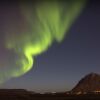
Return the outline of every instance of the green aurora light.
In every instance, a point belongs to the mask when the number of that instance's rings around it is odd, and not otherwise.
[[[35,56],[37,56],[46,51],[47,51],[54,41],[61,42],[65,36],[73,22],[77,17],[84,7],[85,5],[85,0],[61,0],[63,1],[55,0],[51,0],[53,1],[45,0],[46,1],[41,0],[43,1],[41,2],[38,1],[32,4],[32,2],[30,3],[20,3],[20,5],[21,15],[22,15],[25,22],[26,27],[25,27],[23,32],[20,32],[20,34],[16,34],[16,31],[14,34],[14,30],[11,34],[7,34],[5,39],[6,41],[5,45],[8,50],[11,50],[16,53],[17,57],[17,59],[12,62],[14,63],[13,65],[17,67],[14,69],[10,69],[5,76],[5,81],[7,76],[7,78],[15,77],[18,77],[24,74],[29,71],[33,67],[34,61]],[[13,31],[13,28],[12,29]]]

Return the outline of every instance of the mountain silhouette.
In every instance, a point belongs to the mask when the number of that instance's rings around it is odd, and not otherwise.
[[[100,92],[100,75],[96,73],[91,73],[87,75],[79,81],[77,85],[70,91],[73,93],[74,93],[78,94],[79,92],[79,94],[93,92]]]

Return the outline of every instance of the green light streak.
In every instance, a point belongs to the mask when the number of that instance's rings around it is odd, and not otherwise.
[[[65,1],[61,1],[55,0],[51,2],[47,0],[47,1],[40,2],[36,2],[33,8],[32,4],[21,4],[22,13],[26,22],[28,27],[27,26],[26,32],[21,33],[20,37],[17,35],[15,33],[13,37],[11,34],[10,38],[7,38],[7,40],[6,47],[9,49],[13,49],[19,56],[17,57],[19,57],[15,64],[19,69],[15,71],[12,71],[12,77],[17,77],[22,75],[29,71],[32,67],[34,63],[34,57],[39,55],[44,52],[47,51],[54,41],[60,42],[64,39],[65,35],[68,31],[73,22],[77,17],[81,11],[85,4],[85,0],[77,0],[71,1],[73,0]],[[20,47],[20,51],[19,49]]]

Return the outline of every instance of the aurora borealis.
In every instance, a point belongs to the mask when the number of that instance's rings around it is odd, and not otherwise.
[[[47,51],[52,45],[54,41],[60,42],[63,40],[70,28],[70,27],[74,22],[84,7],[85,3],[85,0],[77,0],[73,1],[61,0],[63,1],[55,0],[51,1],[47,0],[48,1],[43,0],[41,3],[40,1],[34,2],[20,2],[14,3],[9,6],[9,4],[4,3],[4,4],[1,8],[3,9],[2,16],[2,32],[0,35],[2,36],[0,40],[0,48],[1,46],[0,53],[2,58],[0,58],[0,83],[4,82],[9,79],[14,77],[18,77],[26,73],[32,69],[33,66],[34,68],[35,57],[36,57],[42,53]]]
[[[41,5],[45,5],[45,4],[36,2],[30,3],[32,2],[18,2],[22,0],[13,0],[13,3],[9,0],[1,0],[0,3],[0,89],[6,88],[17,89],[26,89],[31,91],[42,92],[49,92],[54,91],[52,92],[58,91],[58,92],[70,90],[76,85],[79,80],[87,74],[92,72],[100,74],[100,0],[85,0],[87,1],[85,5],[82,5],[83,9],[80,9],[80,11],[76,12],[77,14],[71,18],[70,14],[74,15],[73,11],[73,9],[71,13],[67,13],[70,9],[71,11],[70,6],[64,6],[69,4],[68,3],[61,3],[61,5],[58,1],[57,5],[59,4],[62,12],[61,15],[64,18],[59,20],[58,16],[56,20],[52,19],[49,21],[51,25],[48,25],[48,20],[51,14],[50,9],[52,8],[48,8],[49,10],[45,15],[45,11],[48,9]],[[31,45],[32,42],[32,46],[36,47],[35,43],[41,47],[41,48],[45,48],[39,53],[39,52],[35,55],[32,54],[32,60],[31,60],[33,64],[32,66],[25,66],[27,65],[31,64],[31,62],[28,64],[28,60],[29,61],[23,51],[27,51],[28,44]],[[65,15],[69,20],[65,24],[65,26],[62,21],[67,19],[65,19]],[[59,30],[63,32],[65,28],[65,33],[62,33],[62,37],[59,35],[61,34],[56,32]],[[59,9],[58,12],[54,5],[55,10],[56,9],[57,13],[57,14],[61,14]],[[49,32],[52,39],[49,42],[50,38],[48,36]],[[44,38],[43,40],[44,36],[47,44],[45,46]],[[74,5],[74,2],[70,3],[70,4]],[[60,23],[58,26],[57,21]],[[43,13],[39,12],[43,10]],[[44,16],[48,17],[44,19]],[[52,18],[54,16],[52,15],[51,15]],[[30,50],[29,54],[32,51]],[[41,0],[37,0],[35,1],[39,1]],[[63,6],[62,10],[61,6]],[[64,25],[65,27],[61,27]],[[38,38],[37,33],[39,36]],[[39,40],[36,42],[34,41]],[[39,33],[41,31],[42,33]],[[70,1],[72,0],[67,0]],[[75,5],[76,7],[76,2]],[[42,17],[39,16],[41,15]],[[59,34],[58,36],[56,35]]]

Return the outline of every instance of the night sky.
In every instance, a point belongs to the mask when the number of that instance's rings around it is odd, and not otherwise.
[[[34,67],[28,72],[25,74],[21,76],[16,78],[12,78],[5,82],[0,85],[0,88],[21,88],[39,92],[58,91],[64,91],[71,90],[83,76],[91,72],[100,73],[100,4],[99,0],[89,0],[87,4],[84,9],[78,17],[74,22],[70,29],[67,33],[68,33],[64,39],[60,44],[55,42],[48,50],[40,55],[36,56],[35,59]],[[1,34],[3,31],[4,33],[3,26],[6,26],[6,22],[7,12],[3,9],[0,8],[0,30]],[[2,42],[4,38],[0,38],[0,50],[2,51],[3,46]],[[6,17],[2,19],[2,13],[4,17],[4,12],[6,13],[5,15]],[[0,37],[3,37],[2,33],[1,35],[0,33]],[[0,54],[1,55],[0,59],[2,58],[2,54]],[[24,29],[23,26],[22,29]],[[5,21],[1,21],[4,20],[5,20]]]

